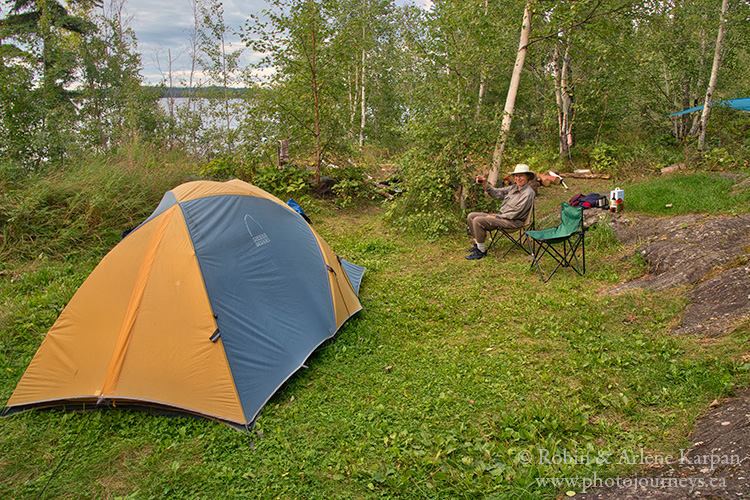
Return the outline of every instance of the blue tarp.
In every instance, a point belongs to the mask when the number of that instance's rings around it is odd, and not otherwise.
[[[737,110],[750,112],[750,97],[745,98],[716,101],[710,104],[713,106],[725,106]],[[704,105],[699,106],[687,109],[680,112],[667,115],[667,117],[671,117],[690,113],[702,110]]]

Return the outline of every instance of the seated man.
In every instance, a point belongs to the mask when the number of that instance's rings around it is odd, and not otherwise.
[[[492,187],[482,175],[477,176],[476,182],[482,184],[486,193],[495,198],[503,200],[499,214],[491,214],[476,212],[469,213],[467,221],[469,231],[475,240],[475,244],[468,252],[466,259],[477,260],[485,257],[487,253],[485,243],[487,232],[498,228],[513,229],[522,227],[532,206],[535,194],[529,182],[535,179],[535,173],[530,170],[527,164],[518,164],[510,175],[514,178],[515,183],[506,187],[498,188]]]

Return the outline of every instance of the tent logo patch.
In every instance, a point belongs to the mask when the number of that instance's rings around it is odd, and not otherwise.
[[[250,215],[246,213],[244,220],[247,230],[256,246],[259,247],[265,244],[270,243],[270,239],[265,232],[263,232],[262,226]]]

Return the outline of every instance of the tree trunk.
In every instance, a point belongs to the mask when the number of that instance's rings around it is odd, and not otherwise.
[[[524,12],[523,21],[518,51],[505,105],[503,119],[500,133],[493,153],[492,168],[488,178],[489,183],[494,186],[497,182],[499,170],[502,162],[502,157],[509,132],[521,75],[523,68],[531,30],[531,0],[527,0]]]
[[[572,142],[570,113],[572,102],[569,80],[570,76],[569,49],[566,45],[565,54],[561,57],[559,51],[559,47],[555,46],[553,65],[556,71],[555,80],[555,89],[558,117],[558,131],[559,153],[560,157],[569,156],[570,148]]]
[[[477,120],[480,118],[481,110],[486,90],[487,71],[483,63],[480,73],[480,79],[478,93],[477,105],[475,115],[475,119]],[[484,11],[485,18],[488,14],[488,0],[485,0]]]
[[[187,113],[186,114],[189,120],[194,110],[194,84],[198,61],[200,18],[201,5],[199,2],[202,0],[192,0],[191,4],[193,11],[193,28],[190,37],[191,67],[189,75],[188,94],[186,106]],[[197,131],[191,126],[189,130],[191,130],[189,139],[192,154],[197,156],[198,142]]]
[[[174,119],[174,113],[175,99],[174,95],[172,62],[173,62],[171,55],[171,49],[168,49],[168,69],[169,93],[168,108],[170,121]]]
[[[315,19],[315,5],[314,0],[310,0],[311,12],[311,22],[310,26],[311,32],[311,56],[310,60],[311,82],[313,96],[314,116],[315,159],[315,181],[317,185],[320,181],[320,177],[322,161],[321,131],[320,120],[320,111],[319,92],[317,77],[317,43]]]
[[[361,100],[361,116],[359,138],[359,144],[360,150],[364,145],[364,134],[366,122],[366,112],[365,73],[366,72],[365,65],[365,55],[366,57],[364,46],[362,50],[362,55]],[[364,44],[365,33],[365,29],[363,26],[363,42]]]
[[[359,148],[362,149],[364,145],[364,140],[366,121],[366,86],[365,82],[366,72],[366,66],[367,24],[365,21],[367,17],[367,4],[366,0],[361,0],[362,14],[362,41],[361,64],[361,74],[360,119],[359,142]]]
[[[350,113],[349,120],[349,128],[348,133],[349,137],[354,137],[354,132],[353,134],[357,107],[357,96],[359,93],[359,69],[355,64],[353,69],[349,66],[348,71],[349,84],[348,87],[349,113]]]
[[[480,80],[478,92],[477,106],[476,108],[475,119],[480,119],[481,110],[486,89],[486,71],[483,67],[480,73]]]
[[[229,155],[232,154],[234,145],[233,142],[233,134],[231,124],[232,118],[230,97],[228,89],[231,77],[228,65],[228,56],[226,50],[225,30],[222,28],[221,35],[221,49],[222,79],[223,89],[224,107],[226,134],[226,149],[225,154]]]
[[[700,133],[698,141],[698,149],[702,150],[705,142],[706,128],[709,115],[709,109],[718,78],[718,74],[721,63],[721,55],[724,36],[726,18],[725,18],[728,4],[728,0],[723,0],[721,9],[720,20],[710,80],[708,86],[705,98],[704,105],[701,116],[700,129]]]
[[[700,33],[701,42],[700,61],[698,69],[698,77],[694,87],[691,87],[690,95],[691,103],[688,107],[699,106],[699,96],[698,94],[702,88],[703,84],[702,80],[706,64],[706,59],[705,57],[708,43],[707,42],[705,30],[701,28]],[[699,135],[699,133],[701,122],[701,113],[694,113],[692,120],[692,124],[687,134],[687,136],[691,137]]]

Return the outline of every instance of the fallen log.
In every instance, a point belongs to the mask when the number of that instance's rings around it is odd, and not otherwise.
[[[586,173],[578,173],[572,172],[574,173],[561,173],[560,176],[564,178],[589,179],[610,179],[612,175],[608,174]]]

